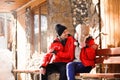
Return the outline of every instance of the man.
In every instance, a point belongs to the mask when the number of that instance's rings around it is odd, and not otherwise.
[[[56,72],[60,73],[60,79],[58,80],[67,80],[66,73],[66,65],[69,61],[70,62],[74,60],[74,53],[75,47],[74,43],[75,41],[73,37],[69,35],[69,33],[67,29],[64,25],[58,24],[57,24],[55,28],[57,35],[57,37],[53,42],[50,47],[50,49],[48,53],[44,56],[41,62],[41,64],[40,68],[42,76],[42,80],[49,80],[47,79],[48,75],[50,75],[52,73]]]

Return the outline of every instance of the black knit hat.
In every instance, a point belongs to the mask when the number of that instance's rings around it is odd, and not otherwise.
[[[63,25],[59,24],[58,23],[55,27],[56,32],[60,37],[61,35],[64,31],[66,29],[68,29]]]

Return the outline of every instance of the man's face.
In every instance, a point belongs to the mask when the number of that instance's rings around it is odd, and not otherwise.
[[[69,32],[66,28],[60,37],[63,39],[66,39],[68,36]]]

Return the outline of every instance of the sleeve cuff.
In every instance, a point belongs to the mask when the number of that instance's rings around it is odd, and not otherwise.
[[[45,66],[41,66],[38,68],[47,68]]]

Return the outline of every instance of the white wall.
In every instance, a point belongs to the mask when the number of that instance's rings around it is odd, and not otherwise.
[[[0,36],[0,49],[7,49],[7,39],[6,38],[2,36],[1,38]]]
[[[7,24],[7,20],[10,20],[11,18],[11,14],[9,13],[2,13],[1,12],[0,17],[4,19],[4,24],[3,22],[4,25],[3,26],[4,30],[3,28],[4,32],[3,30],[4,34],[4,36],[0,36],[0,49],[7,49],[7,34],[8,36],[7,27],[8,27]]]

